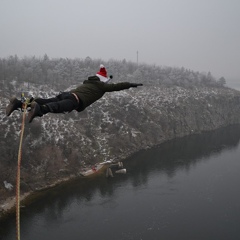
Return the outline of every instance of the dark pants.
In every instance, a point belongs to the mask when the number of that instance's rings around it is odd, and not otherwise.
[[[79,103],[73,94],[69,92],[64,92],[55,97],[46,99],[42,98],[36,98],[35,101],[36,102],[39,104],[44,114],[48,113],[46,112],[59,113],[70,112],[73,110],[78,108],[79,107]],[[47,109],[46,107],[47,105]]]

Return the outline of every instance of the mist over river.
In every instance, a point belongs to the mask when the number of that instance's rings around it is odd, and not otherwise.
[[[173,140],[165,143],[155,148],[140,151],[124,161],[124,166],[127,170],[127,175],[114,174],[114,178],[106,178],[104,173],[95,177],[78,179],[41,193],[31,204],[23,208],[21,212],[21,240],[77,240],[81,239],[88,240],[98,239],[111,240],[157,240],[161,239],[168,240],[182,239],[187,240],[214,240],[240,240],[240,193],[239,189],[240,177],[240,125],[235,125],[214,131]],[[5,221],[0,223],[0,240],[6,240],[15,239],[15,216],[11,216]]]

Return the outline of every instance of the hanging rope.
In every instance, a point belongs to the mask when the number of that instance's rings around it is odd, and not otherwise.
[[[24,131],[25,125],[26,111],[28,103],[25,101],[22,106],[23,113],[21,129],[20,140],[18,155],[17,175],[16,180],[16,239],[19,240],[20,240],[20,173],[22,154],[22,144]]]

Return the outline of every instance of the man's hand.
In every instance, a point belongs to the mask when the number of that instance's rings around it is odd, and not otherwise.
[[[134,87],[143,86],[143,84],[139,83],[140,84],[136,83],[132,83],[131,82],[130,87]]]

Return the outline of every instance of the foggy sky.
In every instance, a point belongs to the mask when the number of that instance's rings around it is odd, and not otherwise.
[[[88,56],[94,59],[102,59],[106,61],[110,59],[133,61],[137,61],[137,50],[139,63],[155,64],[161,66],[182,67],[201,72],[211,72],[213,76],[240,79],[240,0],[120,0],[14,0],[0,0],[0,57],[8,57],[15,54],[20,57],[29,56],[43,57],[45,53],[51,58],[59,57],[66,58],[84,58]]]

